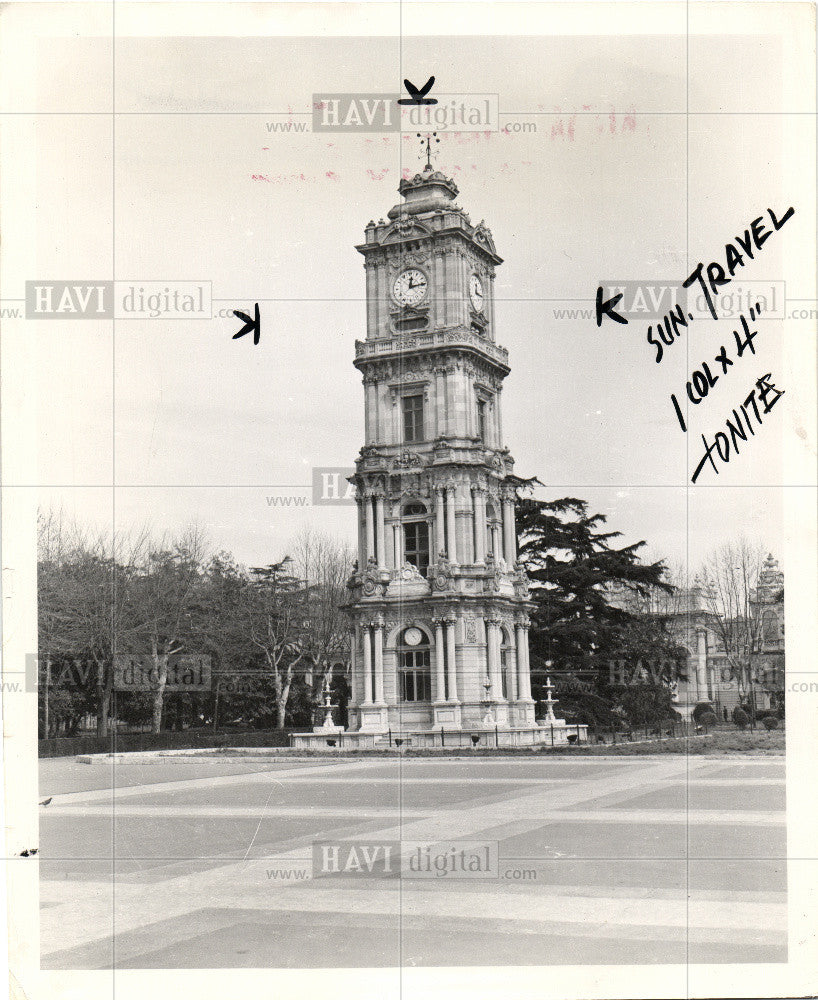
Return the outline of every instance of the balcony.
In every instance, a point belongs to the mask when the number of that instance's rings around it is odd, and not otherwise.
[[[463,330],[444,330],[415,334],[399,337],[376,339],[364,341],[355,341],[356,361],[387,357],[394,354],[405,354],[420,351],[454,347],[461,347],[474,350],[507,369],[508,365],[508,350],[472,332]]]

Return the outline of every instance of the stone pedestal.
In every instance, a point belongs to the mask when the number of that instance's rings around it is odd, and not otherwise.
[[[389,727],[388,722],[388,709],[385,703],[378,704],[364,704],[359,707],[361,722],[359,732],[380,733],[386,733]]]
[[[516,706],[516,716],[515,725],[519,727],[526,728],[535,725],[535,703],[533,699],[519,699]]]
[[[506,728],[509,726],[509,705],[505,702],[500,702],[492,705],[492,714],[495,720],[495,724],[499,727]]]
[[[461,707],[459,703],[447,702],[435,702],[433,706],[434,714],[434,724],[435,728],[460,728],[461,724]]]

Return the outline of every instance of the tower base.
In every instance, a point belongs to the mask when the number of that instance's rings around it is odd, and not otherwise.
[[[553,724],[540,724],[533,727],[514,728],[486,727],[448,729],[444,726],[437,729],[417,731],[404,730],[396,732],[389,730],[379,733],[360,730],[335,734],[315,733],[295,733],[291,735],[291,746],[299,749],[346,750],[422,749],[439,750],[494,749],[500,750],[517,747],[564,746],[580,744],[588,741],[587,725],[567,725],[564,720],[558,720]]]

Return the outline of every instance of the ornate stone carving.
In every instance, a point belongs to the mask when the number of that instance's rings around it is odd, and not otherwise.
[[[513,582],[514,584],[515,596],[522,599],[528,599],[529,595],[529,583],[527,575],[522,569],[517,569],[514,575]]]
[[[366,597],[379,596],[383,596],[386,588],[385,583],[381,577],[381,572],[374,557],[370,556],[368,560],[364,571],[361,578],[361,584],[362,592]]]
[[[415,580],[424,581],[425,578],[421,575],[416,566],[407,562],[397,571],[398,575],[397,578],[404,581],[410,581]]]
[[[423,463],[420,454],[406,450],[393,459],[392,466],[393,469],[406,469],[416,467],[422,467]]]
[[[492,552],[488,552],[485,559],[486,569],[486,577],[484,583],[484,589],[488,592],[499,592],[501,588],[503,574]]]
[[[425,484],[415,481],[410,481],[401,483],[400,492],[400,499],[409,498],[422,498],[427,499],[429,496],[428,488]]]
[[[468,643],[477,643],[477,623],[476,619],[472,617],[465,618],[465,641]]]
[[[442,553],[438,557],[434,568],[433,589],[438,592],[450,590],[453,585],[453,579],[450,560]]]

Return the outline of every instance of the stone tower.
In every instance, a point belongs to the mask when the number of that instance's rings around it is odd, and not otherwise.
[[[365,437],[354,475],[359,519],[357,568],[349,582],[351,598],[347,608],[354,631],[350,728],[366,732],[535,727],[528,654],[528,580],[517,562],[512,459],[502,440],[501,387],[509,371],[507,351],[496,343],[494,289],[495,268],[502,263],[485,223],[474,224],[456,202],[458,187],[428,162],[423,172],[399,183],[403,201],[388,212],[388,221],[370,222],[358,251],[364,256],[367,310],[367,339],[356,342],[355,365],[362,374],[365,393]]]

